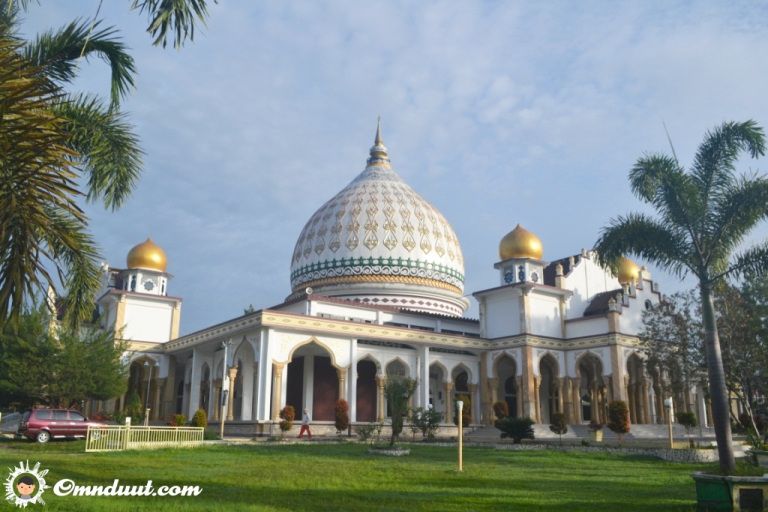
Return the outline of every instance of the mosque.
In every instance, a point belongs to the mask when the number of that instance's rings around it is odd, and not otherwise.
[[[364,170],[311,216],[298,236],[290,267],[291,291],[283,303],[233,318],[179,337],[182,298],[171,295],[166,253],[149,239],[129,250],[125,269],[104,267],[104,288],[98,299],[101,327],[112,329],[129,344],[129,393],[137,393],[150,410],[150,419],[164,422],[177,413],[190,417],[201,408],[215,424],[224,413],[228,431],[256,435],[270,432],[285,404],[309,410],[314,426],[332,425],[336,400],[346,399],[352,423],[387,421],[386,380],[408,376],[418,381],[412,407],[431,407],[440,412],[446,425],[453,425],[454,401],[460,398],[469,404],[472,425],[492,425],[494,402],[506,402],[511,415],[528,417],[546,425],[554,412],[563,412],[571,424],[606,421],[607,402],[620,399],[628,403],[632,423],[663,423],[665,411],[658,375],[648,374],[638,336],[643,310],[659,302],[662,296],[647,270],[624,258],[616,275],[598,265],[594,252],[585,250],[548,262],[540,238],[519,225],[501,238],[497,263],[498,281],[470,294],[479,305],[479,319],[463,316],[470,304],[464,289],[465,270],[460,241],[446,218],[412,188],[393,169],[379,129]],[[706,419],[708,410],[702,389],[675,398]],[[91,405],[123,409],[125,395],[111,404]]]

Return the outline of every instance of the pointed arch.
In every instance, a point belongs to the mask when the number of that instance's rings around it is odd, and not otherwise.
[[[329,354],[330,356],[332,366],[340,370],[342,367],[338,365],[336,360],[336,356],[333,350],[326,344],[322,342],[315,336],[311,336],[305,340],[298,343],[292,347],[288,354],[287,359],[284,363],[287,364],[293,360],[293,356],[296,351],[301,348],[310,345],[314,343],[319,346]]]
[[[439,369],[442,373],[443,379],[442,377],[442,382],[445,383],[449,381],[450,372],[446,366],[442,362],[438,360],[434,360],[429,364],[430,373],[433,366]]]
[[[404,360],[399,356],[397,356],[392,359],[388,361],[385,367],[385,374],[388,378],[398,376],[408,378],[411,376],[411,372],[410,365]],[[401,376],[399,371],[398,366],[401,366],[404,371]],[[396,371],[399,373],[392,373]]]
[[[364,361],[370,361],[375,365],[376,369],[376,376],[383,376],[383,370],[382,366],[381,361],[370,353],[366,353],[361,357],[359,357],[355,363],[358,364]]]
[[[456,376],[462,371],[466,372],[468,378],[466,383],[476,383],[472,370],[463,362],[459,362],[453,366],[450,373],[452,381],[455,381]]]

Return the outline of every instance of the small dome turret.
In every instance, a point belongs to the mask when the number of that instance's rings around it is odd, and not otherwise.
[[[620,283],[624,285],[638,282],[640,275],[640,267],[635,262],[628,258],[622,257],[619,261],[617,277]]]
[[[514,229],[502,238],[499,247],[499,256],[502,261],[514,258],[520,258],[541,259],[543,255],[543,246],[539,237],[524,228],[519,223]]]
[[[132,269],[138,268],[164,272],[166,272],[167,266],[167,256],[163,249],[157,245],[148,237],[147,240],[133,247],[129,252],[127,256],[127,268]]]

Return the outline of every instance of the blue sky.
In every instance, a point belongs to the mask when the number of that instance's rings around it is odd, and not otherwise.
[[[628,190],[627,174],[634,161],[645,152],[668,151],[665,122],[681,162],[689,163],[705,131],[725,120],[753,119],[768,125],[767,5],[750,2],[293,2],[225,2],[211,6],[209,23],[183,50],[153,48],[144,17],[129,10],[129,0],[104,2],[100,14],[106,25],[117,24],[137,63],[136,88],[124,104],[146,151],[144,174],[130,201],[116,213],[88,205],[92,228],[107,262],[121,268],[128,250],[149,235],[169,253],[170,293],[183,297],[182,330],[183,334],[238,315],[249,303],[260,309],[281,302],[290,291],[288,274],[294,243],[309,216],[363,169],[379,114],[394,167],[412,187],[442,211],[459,236],[466,262],[466,293],[496,285],[497,242],[519,222],[542,238],[545,259],[556,259],[590,247],[611,216],[644,209]],[[29,7],[22,29],[26,35],[94,15],[99,1],[43,1]],[[99,59],[83,63],[76,89],[108,94],[108,68]],[[665,293],[684,285],[652,267]],[[743,170],[765,170],[766,159],[742,162]],[[754,232],[752,241],[763,240],[768,233],[764,226]]]

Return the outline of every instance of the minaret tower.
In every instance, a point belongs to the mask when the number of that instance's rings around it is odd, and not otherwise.
[[[106,329],[114,329],[117,338],[129,341],[131,350],[139,350],[174,339],[178,337],[181,305],[182,299],[168,295],[168,281],[172,276],[167,273],[167,257],[163,249],[149,239],[135,246],[128,252],[125,269],[110,268],[104,265],[105,276],[103,290],[98,300],[101,317],[101,326]]]

